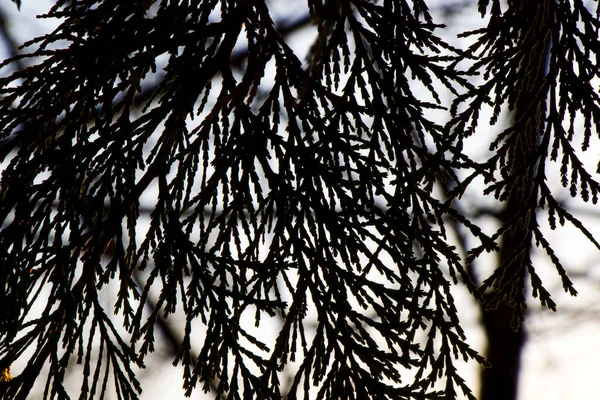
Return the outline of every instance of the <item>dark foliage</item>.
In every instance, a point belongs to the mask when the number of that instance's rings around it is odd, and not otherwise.
[[[515,327],[524,313],[527,279],[544,306],[555,307],[528,256],[533,243],[546,251],[571,294],[576,292],[539,225],[536,210],[546,208],[551,227],[570,221],[598,246],[589,232],[557,201],[547,182],[547,163],[560,161],[563,185],[582,200],[597,202],[599,186],[577,157],[575,117],[583,119],[582,151],[599,132],[600,101],[591,81],[597,77],[598,19],[579,1],[512,1],[503,13],[498,1],[479,1],[480,12],[491,21],[467,51],[455,50],[436,35],[438,28],[423,1],[308,1],[310,16],[318,33],[305,66],[286,42],[263,1],[60,1],[43,17],[62,21],[56,31],[27,43],[28,52],[3,62],[5,71],[18,62],[30,64],[0,78],[0,157],[7,162],[1,178],[0,291],[0,371],[31,351],[26,369],[0,384],[6,398],[26,398],[36,380],[45,380],[47,398],[69,398],[62,382],[72,363],[82,363],[81,399],[97,397],[112,383],[119,399],[136,398],[141,388],[134,375],[155,345],[155,327],[160,319],[179,312],[186,318],[175,364],[184,365],[184,386],[190,394],[198,384],[226,398],[422,399],[473,397],[454,365],[456,358],[483,360],[466,342],[449,287],[460,280],[492,308],[504,301],[515,306]],[[520,237],[520,244],[480,289],[474,286],[456,249],[448,243],[447,219],[456,220],[482,243],[471,251],[468,263],[484,251],[499,251],[498,240],[507,232]],[[490,238],[451,205],[478,176],[486,179],[486,193],[523,206]],[[462,152],[464,141],[473,135],[483,109],[490,106],[495,124],[503,105],[523,110],[523,117],[492,141],[493,156],[481,163]],[[439,92],[444,88],[456,96],[450,123],[444,127],[428,118],[428,111],[442,109]],[[277,329],[276,341],[267,344],[255,329]],[[107,309],[103,294],[117,287],[114,309]],[[154,293],[159,297],[150,314],[143,308]],[[473,86],[468,77],[482,72],[484,83]],[[291,386],[282,381],[282,371],[294,371]],[[548,70],[538,68],[549,45]],[[473,66],[462,72],[459,63],[471,60]],[[151,210],[148,219],[140,217],[144,207]],[[442,197],[438,183],[450,190]],[[191,346],[200,336],[202,346]]]
[[[518,119],[512,126],[499,134],[491,144],[494,155],[481,165],[454,191],[458,195],[475,176],[484,176],[488,184],[484,192],[502,201],[513,201],[512,216],[492,238],[497,239],[504,234],[520,236],[519,244],[506,260],[482,286],[483,290],[495,288],[490,307],[507,300],[517,302],[514,324],[518,325],[525,310],[524,290],[527,274],[530,278],[534,297],[540,297],[541,304],[555,310],[556,306],[545,289],[529,258],[529,248],[533,243],[545,251],[561,276],[565,290],[573,295],[577,293],[539,225],[537,209],[547,209],[549,226],[553,229],[568,222],[572,223],[599,249],[600,245],[587,229],[557,201],[548,182],[558,177],[548,176],[548,165],[559,160],[562,185],[569,190],[571,196],[597,204],[600,186],[580,160],[576,152],[576,140],[580,140],[582,152],[588,148],[593,137],[600,132],[600,98],[591,81],[598,77],[597,54],[600,42],[598,14],[592,15],[582,2],[544,0],[511,3],[506,11],[501,14],[499,1],[492,2],[490,22],[487,28],[467,34],[480,36],[477,41],[464,55],[476,60],[469,73],[482,72],[485,82],[456,98],[453,113],[456,117],[448,124],[458,144],[475,132],[482,106],[486,104],[493,108],[491,123],[495,125],[503,104],[518,112]],[[482,246],[472,250],[471,259],[488,249]],[[575,118],[582,118],[584,131],[577,132]],[[480,2],[480,11],[484,13],[489,2]],[[464,111],[457,113],[458,107],[466,104]]]

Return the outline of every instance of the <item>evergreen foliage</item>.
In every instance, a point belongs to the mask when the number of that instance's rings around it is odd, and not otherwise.
[[[186,318],[175,364],[183,365],[185,390],[213,389],[217,398],[425,399],[474,397],[455,369],[456,358],[486,363],[466,342],[450,289],[461,280],[477,298],[493,307],[504,301],[515,306],[515,328],[524,314],[527,282],[543,305],[556,308],[529,258],[533,244],[545,250],[570,294],[577,294],[538,221],[538,209],[546,209],[551,228],[570,222],[600,249],[597,240],[557,199],[548,183],[550,162],[561,164],[561,181],[574,197],[597,203],[600,187],[577,153],[586,150],[600,133],[600,100],[597,90],[600,17],[578,0],[509,1],[503,12],[499,1],[479,0],[479,9],[490,25],[472,33],[474,44],[463,52],[444,42],[424,0],[344,1],[308,0],[308,7],[317,35],[305,65],[287,43],[264,1],[140,1],[101,0],[84,2],[59,0],[44,17],[61,20],[57,29],[26,44],[27,51],[3,62],[0,83],[0,159],[5,162],[1,183],[0,280],[0,372],[28,353],[27,368],[0,381],[3,398],[26,399],[35,381],[45,380],[47,398],[70,398],[62,383],[73,363],[83,364],[80,399],[101,397],[111,382],[119,399],[136,399],[142,389],[134,374],[155,346],[155,328],[161,318],[180,312]],[[490,237],[452,205],[478,177],[486,181],[485,193],[520,206],[512,217]],[[523,110],[523,116],[491,142],[492,156],[483,162],[470,159],[462,149],[488,106],[495,124],[503,107]],[[485,251],[498,251],[500,239],[506,232],[521,237],[521,247],[478,288],[464,266]],[[480,242],[464,261],[450,241],[449,220],[457,221]],[[450,122],[444,127],[430,118],[431,110],[442,110],[441,89],[455,94]],[[256,331],[277,328],[275,342],[269,345]],[[102,296],[116,287],[118,292],[110,310]],[[282,371],[294,370],[291,386],[282,381]],[[145,307],[154,292],[159,298],[150,313]],[[483,83],[475,85],[469,77],[482,73]],[[578,118],[584,122],[583,135],[576,131]],[[21,62],[28,68],[10,69]]]

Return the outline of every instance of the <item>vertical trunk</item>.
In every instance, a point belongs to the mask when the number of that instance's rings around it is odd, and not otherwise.
[[[520,356],[525,340],[525,335],[523,329],[513,330],[510,326],[513,313],[513,308],[503,303],[496,310],[484,311],[482,321],[486,332],[487,342],[486,359],[491,363],[491,368],[483,368],[481,375],[481,392],[478,400],[512,400],[517,399],[520,362]]]
[[[519,183],[513,185],[503,210],[499,214],[500,224],[505,225],[519,213],[524,217],[523,206],[528,207],[531,212],[535,212],[537,193],[533,190],[534,168],[518,169],[529,161],[536,151],[540,131],[543,127],[543,100],[538,97],[546,70],[546,62],[550,46],[549,40],[544,38],[544,31],[547,27],[548,15],[548,0],[525,0],[518,6],[513,2],[509,2],[510,6],[519,8],[516,20],[522,23],[518,28],[520,32],[519,44],[525,46],[521,63],[521,82],[516,82],[518,93],[513,120],[516,129],[513,133],[515,141],[510,150],[509,163],[513,174],[522,174]],[[492,367],[482,370],[480,400],[517,400],[521,352],[526,339],[523,327],[514,331],[512,325],[514,306],[503,302],[494,310],[482,310],[482,321],[488,342],[486,357]],[[530,244],[532,239],[527,218],[524,218],[502,237],[499,265],[519,264],[519,270],[525,271],[525,265],[530,259],[530,245],[517,256],[515,252],[522,243]],[[537,45],[530,47],[527,43],[532,40],[538,40]]]

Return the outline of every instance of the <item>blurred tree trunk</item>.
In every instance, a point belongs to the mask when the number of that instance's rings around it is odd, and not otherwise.
[[[521,181],[513,186],[504,205],[504,209],[498,213],[500,226],[515,218],[521,218],[522,222],[518,223],[515,229],[508,230],[502,237],[499,265],[509,265],[518,263],[524,274],[526,270],[525,264],[529,264],[532,238],[529,226],[529,216],[522,213],[526,203],[537,200],[538,195],[531,190],[534,186],[534,168],[524,168],[526,162],[536,150],[539,138],[544,125],[544,99],[537,98],[541,88],[547,67],[547,60],[550,49],[550,35],[546,35],[542,46],[534,46],[534,51],[525,53],[521,61],[521,82],[517,82],[519,92],[513,117],[516,139],[510,159],[514,174],[522,174]],[[501,302],[496,309],[486,309],[482,306],[482,323],[487,339],[486,359],[490,362],[492,368],[484,368],[481,373],[481,385],[480,400],[517,400],[521,355],[526,339],[523,324],[519,327],[515,319],[514,305]],[[543,37],[548,28],[548,1],[529,0],[522,2],[521,9],[525,23],[519,28],[520,44]],[[524,250],[519,248],[522,243],[530,244]]]
[[[515,331],[510,326],[513,314],[513,308],[503,303],[495,310],[484,311],[482,315],[482,321],[488,343],[485,356],[490,363],[492,368],[482,368],[481,379],[481,389],[480,400],[508,400],[517,399],[521,351],[525,342],[525,335],[523,327]]]

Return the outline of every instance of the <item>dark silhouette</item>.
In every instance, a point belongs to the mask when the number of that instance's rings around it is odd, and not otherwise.
[[[548,254],[569,293],[577,294],[539,226],[540,209],[546,210],[550,225],[572,223],[599,248],[595,239],[558,201],[547,183],[547,164],[560,162],[562,182],[572,195],[596,203],[599,187],[576,154],[575,116],[585,121],[580,145],[584,150],[598,134],[600,99],[589,82],[599,74],[596,60],[599,20],[582,3],[553,0],[512,2],[503,11],[498,1],[479,1],[479,10],[489,21],[469,49],[454,49],[439,37],[440,30],[423,2],[309,1],[309,18],[282,27],[273,22],[267,2],[167,2],[103,0],[94,4],[59,1],[45,17],[61,19],[60,26],[2,64],[12,71],[0,77],[0,157],[6,164],[1,179],[0,291],[0,391],[8,398],[26,399],[36,381],[45,381],[47,395],[66,399],[64,376],[75,362],[83,365],[80,392],[84,399],[100,395],[111,381],[118,398],[136,398],[141,388],[134,375],[154,346],[156,326],[174,347],[176,363],[186,367],[182,383],[190,395],[196,386],[227,398],[400,399],[474,397],[453,366],[457,358],[486,362],[466,343],[449,287],[462,281],[483,304],[492,368],[483,375],[482,400],[515,396],[522,333],[515,331],[525,316],[525,287],[547,307],[556,308],[531,262],[530,251],[535,244]],[[484,192],[505,203],[500,230],[488,237],[458,205],[461,194],[482,189],[470,183],[481,177],[485,183]],[[492,110],[494,124],[504,106],[514,111],[514,124],[491,140],[492,155],[485,161],[472,160],[463,150],[485,108]],[[310,21],[318,32],[305,63],[287,44],[285,35]],[[468,265],[484,251],[499,251],[500,265],[490,277],[477,277]],[[446,127],[429,119],[428,111],[443,108],[439,93],[443,88],[456,95]],[[448,228],[480,241],[464,261],[448,239]],[[8,374],[10,365],[32,349],[33,354],[24,370]],[[183,315],[185,325],[175,333],[166,322],[171,314]],[[108,309],[102,295],[109,287],[119,289]],[[254,328],[278,329],[272,343]],[[476,85],[468,78],[480,73],[484,80]],[[512,357],[494,356],[503,347]],[[199,334],[201,346],[191,345]]]

